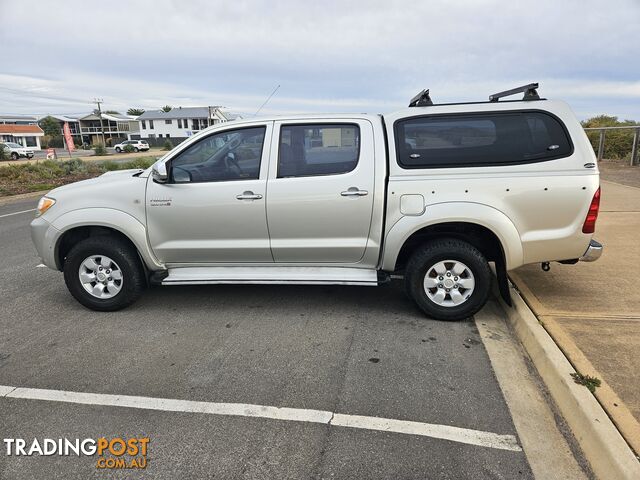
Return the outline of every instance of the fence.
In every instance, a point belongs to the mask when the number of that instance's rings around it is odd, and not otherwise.
[[[585,131],[599,131],[599,138],[597,152],[596,150],[598,161],[602,160],[604,156],[605,143],[606,139],[606,132],[612,130],[632,130],[634,131],[632,143],[630,165],[632,166],[640,164],[639,152],[640,126],[619,126],[615,127],[602,127],[584,128]]]

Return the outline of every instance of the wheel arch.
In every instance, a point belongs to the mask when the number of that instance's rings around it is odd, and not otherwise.
[[[63,269],[65,257],[71,248],[79,241],[90,236],[105,235],[112,235],[122,239],[133,247],[138,254],[146,270],[160,270],[165,267],[158,262],[148,245],[145,226],[132,216],[119,210],[96,208],[71,211],[57,218],[51,225],[60,232],[55,242],[54,255],[56,266],[59,270]]]
[[[454,238],[467,241],[483,253],[489,261],[501,262],[508,271],[522,265],[523,254],[520,236],[516,228],[508,217],[499,211],[484,205],[460,202],[456,204],[450,203],[429,206],[423,216],[405,216],[393,225],[386,235],[382,265],[384,271],[396,271],[401,270],[411,254],[420,244],[439,238]],[[460,216],[458,212],[464,212],[465,216]]]

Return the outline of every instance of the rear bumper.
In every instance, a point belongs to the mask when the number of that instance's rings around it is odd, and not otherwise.
[[[598,260],[602,254],[603,249],[603,245],[596,241],[592,239],[587,249],[583,255],[578,259],[581,261],[592,262]]]

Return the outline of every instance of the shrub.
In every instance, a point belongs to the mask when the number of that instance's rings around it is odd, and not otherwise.
[[[128,144],[124,146],[123,151],[126,153],[131,153],[135,151],[135,149],[132,145]]]
[[[107,151],[104,145],[100,143],[93,145],[94,154],[97,156],[102,156],[107,155]]]
[[[58,186],[100,175],[108,171],[141,168],[146,169],[155,161],[155,157],[139,157],[127,162],[101,161],[92,161],[86,162],[79,159],[75,159],[60,161],[45,160],[37,163],[29,164],[24,163],[11,165],[4,165],[0,167],[0,196],[11,195],[43,190],[49,190]]]
[[[174,147],[173,142],[172,144],[171,140],[167,139],[164,143],[162,149],[162,150],[169,151],[173,149]]]
[[[631,152],[633,140],[633,132],[630,128],[629,130],[609,130],[605,132],[604,159],[620,159],[629,158]],[[583,127],[587,128],[592,127],[600,127],[629,126],[638,125],[638,123],[631,120],[627,120],[621,121],[615,116],[600,115],[581,122]],[[596,131],[588,131],[587,135],[597,155],[598,151],[600,132]]]
[[[0,144],[0,161],[5,160],[7,160],[9,157],[4,145],[2,144]]]

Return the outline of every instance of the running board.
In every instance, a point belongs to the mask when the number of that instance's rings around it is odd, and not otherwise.
[[[378,271],[370,269],[347,268],[337,267],[284,267],[272,266],[234,267],[188,267],[172,268],[168,270],[168,275],[161,281],[162,285],[229,284],[296,284],[319,285],[357,285],[376,286],[388,280],[386,274],[379,275]]]

